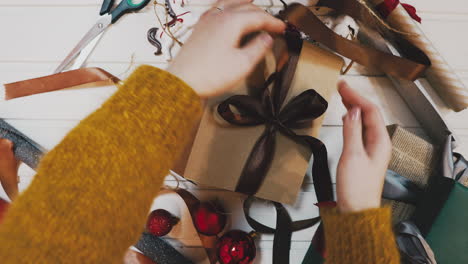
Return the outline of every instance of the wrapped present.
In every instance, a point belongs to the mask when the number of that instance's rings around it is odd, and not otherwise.
[[[413,133],[397,125],[391,125],[388,128],[392,143],[392,157],[389,165],[389,169],[405,177],[423,189],[427,187],[429,180],[436,173],[439,157],[437,147],[432,144],[428,141]],[[410,219],[415,210],[415,206],[411,204],[397,201],[392,201],[383,199],[383,204],[391,207],[393,220],[395,224],[401,221]]]
[[[304,42],[293,66],[296,70],[290,70],[289,76],[282,76],[278,82],[291,78],[286,92],[280,91],[278,96],[274,91],[272,96],[259,99],[258,95],[263,93],[272,80],[273,73],[285,63],[284,51],[286,46],[283,38],[275,41],[274,53],[268,55],[265,61],[258,66],[254,73],[237,88],[232,94],[208,100],[183,176],[197,183],[214,187],[256,195],[261,198],[289,204],[294,203],[307,170],[311,154],[310,149],[297,142],[303,140],[305,136],[317,136],[323,119],[323,113],[327,106],[326,101],[335,89],[343,62],[340,57],[310,43]],[[272,115],[264,114],[269,111],[256,103],[264,99],[272,101],[271,105],[275,108]],[[302,121],[305,116],[312,117],[313,121],[299,126],[298,121]],[[269,158],[273,159],[269,165],[264,161]]]

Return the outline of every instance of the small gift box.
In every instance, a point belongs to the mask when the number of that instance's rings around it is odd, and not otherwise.
[[[440,158],[438,154],[438,148],[426,140],[415,134],[397,125],[393,125],[386,127],[392,140],[392,157],[389,165],[389,169],[407,178],[421,188],[426,190],[430,178],[436,174],[438,162]],[[391,206],[392,212],[392,216],[394,224],[411,218],[415,210],[415,206],[411,204],[398,201],[392,201],[383,199],[383,204]]]
[[[285,61],[284,50],[286,45],[284,39],[277,39],[272,52],[256,69],[232,94],[212,99],[208,101],[185,168],[185,177],[199,184],[256,195],[257,197],[288,204],[294,203],[307,170],[311,154],[310,150],[302,144],[298,144],[302,136],[317,136],[323,119],[329,97],[335,89],[343,62],[340,57],[310,43],[304,41],[296,59],[297,67],[292,72],[293,76],[281,76],[279,82],[290,77],[292,81],[285,94],[278,92],[283,98],[279,102],[273,88],[272,94],[265,97],[265,87],[275,87],[274,83],[269,85],[273,78],[272,74]],[[298,126],[305,115],[314,121]],[[265,109],[265,105],[275,108],[272,114],[267,114],[271,109]],[[269,165],[263,161],[269,158],[273,159]],[[271,104],[264,104],[264,100],[272,100]]]

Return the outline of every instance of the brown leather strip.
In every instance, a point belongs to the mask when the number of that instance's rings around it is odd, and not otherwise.
[[[81,68],[81,69],[69,71],[38,78],[21,81],[4,85],[5,87],[5,99],[8,100],[31,95],[59,90],[90,83],[107,81],[118,82],[119,79],[101,68]]]
[[[280,14],[281,18],[309,36],[309,37],[337,53],[357,62],[367,67],[377,69],[383,72],[396,77],[413,81],[422,75],[425,69],[431,65],[429,58],[418,48],[401,38],[394,36],[393,41],[397,42],[397,46],[402,48],[402,52],[406,58],[399,57],[385,53],[373,48],[365,46],[342,37],[334,32],[321,22],[319,18],[308,8],[300,4],[295,3],[290,5],[285,11]],[[339,13],[343,13],[351,16],[367,25],[373,25],[373,19],[368,10],[355,0],[320,0],[319,5],[332,8],[336,8]]]

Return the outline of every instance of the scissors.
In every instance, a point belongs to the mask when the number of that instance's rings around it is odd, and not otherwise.
[[[111,10],[114,4],[114,0],[104,0],[100,12],[101,17],[79,42],[55,71],[54,73],[59,73],[68,68],[70,70],[81,68],[101,38],[108,27],[116,22],[125,14],[138,11],[145,7],[151,0],[123,0],[118,4],[114,10]],[[73,65],[69,65],[73,62]]]

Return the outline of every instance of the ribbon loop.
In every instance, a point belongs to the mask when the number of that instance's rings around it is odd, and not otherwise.
[[[218,114],[226,121],[231,124],[235,125],[244,126],[255,126],[264,123],[267,118],[267,115],[263,106],[260,102],[252,97],[245,95],[236,95],[227,99],[217,106],[217,110]],[[232,112],[231,106],[235,107],[238,113]]]
[[[286,105],[281,111],[279,115],[279,119],[281,123],[288,127],[296,128],[300,128],[304,126],[305,123],[310,124],[310,122],[324,114],[328,107],[328,102],[320,95],[314,90],[306,90],[299,95],[290,100]]]

